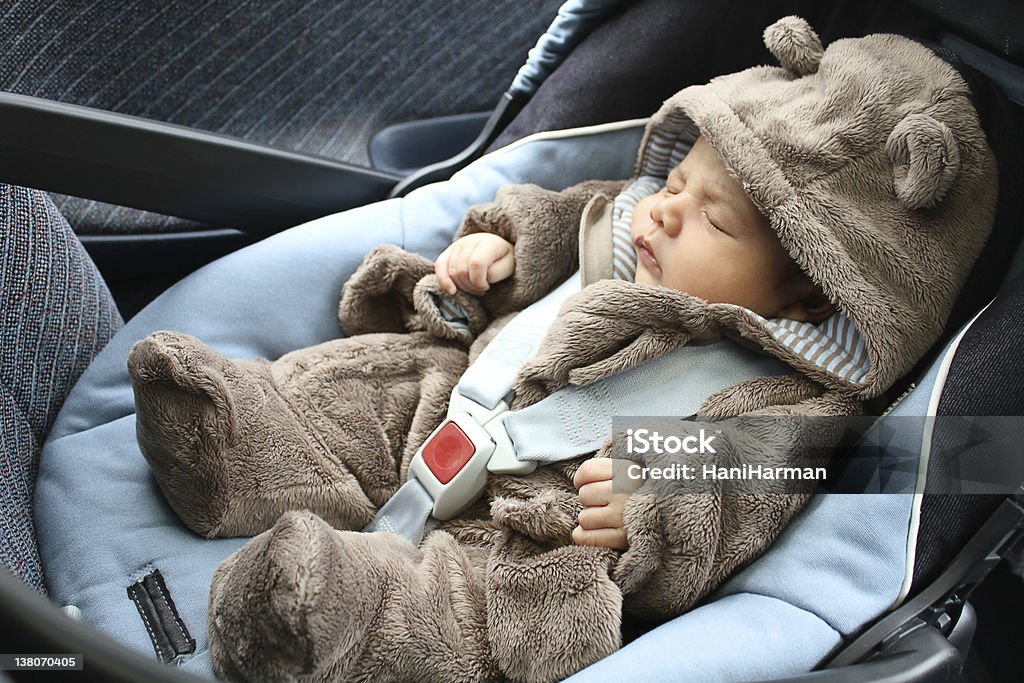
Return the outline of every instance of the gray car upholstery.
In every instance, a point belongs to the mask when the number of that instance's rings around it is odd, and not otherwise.
[[[149,2],[12,0],[0,6],[0,89],[159,120],[324,156],[359,165],[368,165],[367,144],[373,133],[391,123],[443,115],[491,110],[556,12],[560,0],[498,0],[484,6],[471,0],[396,3],[388,0],[224,0]],[[189,230],[198,224],[85,200],[57,197],[58,206],[78,233]]]

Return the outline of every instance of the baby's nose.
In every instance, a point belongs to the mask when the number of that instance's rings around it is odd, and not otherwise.
[[[668,235],[673,237],[679,233],[682,229],[685,207],[685,200],[678,195],[673,195],[662,199],[653,206],[651,212],[651,217]]]

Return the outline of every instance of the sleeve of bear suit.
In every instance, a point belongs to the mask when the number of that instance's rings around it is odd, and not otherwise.
[[[579,268],[579,234],[581,215],[586,204],[598,193],[614,197],[624,185],[626,181],[587,181],[561,191],[546,190],[535,185],[512,185],[501,187],[493,202],[470,207],[456,235],[456,239],[471,234],[484,232],[498,235],[514,245],[516,269],[511,277],[494,285],[480,298],[483,305],[493,317],[521,309],[540,298],[563,281]]]

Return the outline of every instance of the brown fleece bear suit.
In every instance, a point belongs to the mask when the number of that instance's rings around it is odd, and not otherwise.
[[[403,481],[412,454],[445,414],[448,395],[471,359],[509,315],[538,299],[579,267],[579,226],[596,222],[620,184],[586,183],[558,193],[524,185],[501,191],[494,203],[471,209],[458,234],[491,230],[514,244],[518,270],[478,300],[461,292],[454,298],[471,317],[468,332],[445,324],[432,295],[440,293],[430,261],[390,246],[374,249],[345,287],[340,314],[349,338],[290,353],[276,361],[230,361],[184,334],[157,333],[136,345],[128,361],[137,396],[139,443],[171,505],[191,528],[206,536],[260,534],[218,568],[210,598],[210,648],[216,671],[229,679],[557,681],[619,648],[622,611],[656,619],[680,614],[765,549],[806,501],[807,495],[664,494],[675,484],[650,480],[630,498],[623,516],[631,548],[625,552],[572,545],[570,535],[581,507],[570,479],[579,461],[542,467],[528,477],[491,476],[484,500],[427,535],[419,548],[387,533],[358,533]],[[784,68],[758,67],[682,90],[650,122],[637,172],[668,173],[653,141],[703,134],[734,172],[799,266],[856,325],[871,361],[866,375],[856,382],[836,376],[780,344],[757,315],[730,304],[710,304],[678,291],[607,279],[596,281],[566,302],[538,353],[518,371],[513,409],[530,405],[564,386],[590,383],[685,345],[739,337],[790,364],[798,374],[749,380],[706,399],[698,418],[716,419],[718,463],[805,464],[810,444],[832,436],[781,417],[855,414],[863,400],[879,396],[936,341],[959,288],[990,229],[995,203],[994,163],[960,75],[922,46],[894,35],[837,41],[826,52],[804,21],[789,17],[766,30],[766,41]],[[598,455],[625,458],[622,440],[611,439]],[[678,456],[650,456],[643,463],[656,466]]]

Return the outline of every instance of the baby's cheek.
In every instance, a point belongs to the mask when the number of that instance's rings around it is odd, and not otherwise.
[[[656,195],[651,195],[639,201],[633,211],[631,222],[631,236],[635,238],[637,235],[642,233],[644,228],[651,223],[650,210],[656,200]]]

